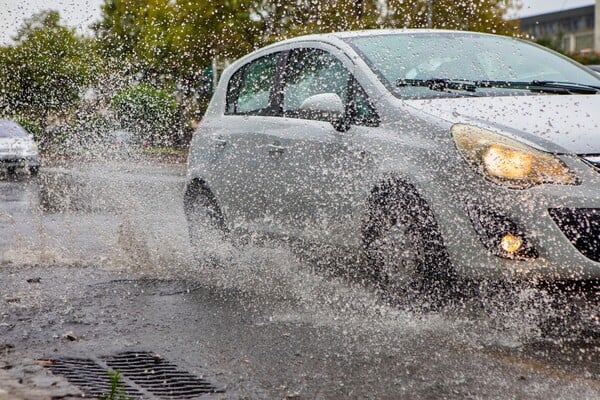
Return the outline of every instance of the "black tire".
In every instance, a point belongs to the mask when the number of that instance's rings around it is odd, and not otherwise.
[[[226,238],[228,232],[225,224],[223,215],[213,194],[202,182],[196,180],[189,183],[184,194],[184,209],[187,221],[190,240],[191,244],[196,248],[201,245],[201,241],[204,235],[215,233],[219,235],[221,240]]]
[[[385,298],[395,303],[404,303],[409,306],[418,305],[436,308],[446,303],[457,281],[449,260],[449,256],[432,213],[427,204],[411,185],[388,182],[374,190],[369,199],[369,212],[366,220],[363,238],[366,261],[370,277],[374,280],[377,288],[381,290]]]

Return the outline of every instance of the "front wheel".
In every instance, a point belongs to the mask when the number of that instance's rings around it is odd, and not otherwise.
[[[383,195],[375,193],[376,201],[371,202],[372,206],[368,220],[365,238],[365,253],[371,274],[377,287],[381,290],[386,298],[395,303],[404,303],[409,306],[418,305],[426,305],[436,308],[446,302],[448,295],[457,282],[449,261],[449,257],[436,223],[426,202],[409,187],[401,187]]]

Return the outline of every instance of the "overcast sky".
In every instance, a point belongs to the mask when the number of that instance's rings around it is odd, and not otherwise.
[[[0,45],[8,44],[24,20],[33,14],[42,10],[51,9],[59,11],[65,24],[76,28],[80,31],[85,32],[88,26],[99,18],[100,6],[104,0],[0,0]],[[579,7],[594,4],[595,0],[522,0],[523,8],[519,11],[518,16],[528,16],[543,13]]]

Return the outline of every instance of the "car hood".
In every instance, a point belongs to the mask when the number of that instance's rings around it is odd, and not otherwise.
[[[555,153],[600,154],[600,95],[536,95],[534,96],[523,96],[454,98],[419,100],[411,100],[406,103],[423,112],[453,123],[466,123],[488,128],[524,142],[539,149]]]

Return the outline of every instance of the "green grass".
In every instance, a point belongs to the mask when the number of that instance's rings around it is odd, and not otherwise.
[[[107,375],[109,376],[111,384],[110,392],[106,395],[99,397],[99,400],[135,400],[127,395],[125,389],[125,385],[122,379],[121,372],[118,370],[115,371],[107,371]]]

